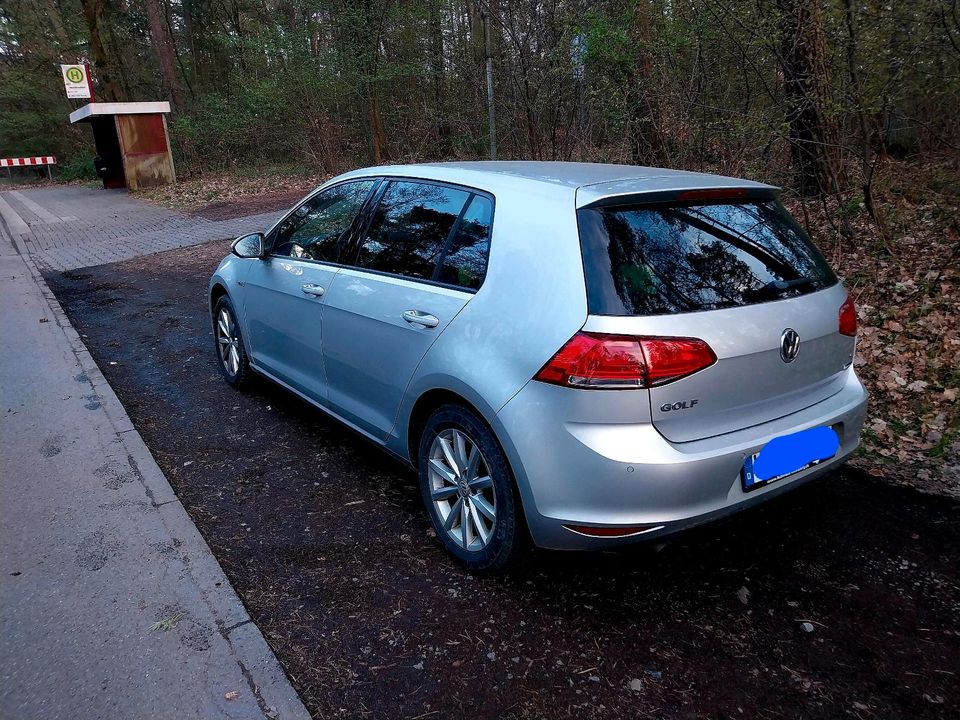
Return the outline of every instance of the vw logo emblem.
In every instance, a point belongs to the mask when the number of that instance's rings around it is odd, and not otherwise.
[[[789,363],[796,359],[799,353],[800,347],[800,338],[797,332],[791,328],[786,328],[781,335],[780,348],[780,354],[781,358],[785,363]]]

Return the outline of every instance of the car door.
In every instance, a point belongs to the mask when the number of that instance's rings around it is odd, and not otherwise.
[[[322,297],[339,269],[335,264],[359,213],[378,181],[374,178],[341,183],[313,195],[290,213],[266,239],[270,250],[266,257],[252,266],[245,279],[244,308],[251,356],[254,364],[319,403],[327,396],[322,354]]]
[[[467,189],[424,181],[389,180],[366,225],[342,260],[343,266],[324,298],[324,359],[329,385],[329,404],[335,412],[377,438],[385,438],[393,427],[403,394],[420,360],[447,325],[472,297],[485,272],[492,199]],[[469,218],[479,214],[486,225],[477,236],[477,223]],[[450,255],[454,265],[442,261]]]

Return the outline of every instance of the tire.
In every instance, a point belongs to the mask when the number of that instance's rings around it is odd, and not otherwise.
[[[251,372],[239,324],[231,302],[228,296],[224,295],[217,301],[212,315],[214,347],[218,366],[227,383],[239,389],[249,382]]]
[[[472,571],[492,573],[505,570],[519,555],[526,537],[522,521],[522,511],[514,480],[504,453],[489,426],[472,411],[458,405],[446,405],[437,409],[429,418],[421,435],[418,456],[419,480],[422,498],[437,537],[446,550]],[[475,447],[480,457],[472,452]],[[464,529],[464,513],[467,521]]]

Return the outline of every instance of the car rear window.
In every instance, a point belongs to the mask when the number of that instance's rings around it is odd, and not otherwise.
[[[477,290],[482,283],[485,275],[489,249],[493,207],[491,199],[475,194],[463,214],[454,237],[448,240],[448,246],[435,276],[438,281]]]
[[[590,313],[604,315],[649,315],[691,312],[748,305],[818,291],[836,283],[837,279],[818,250],[783,206],[774,200],[737,203],[602,206],[578,210],[578,220]]]

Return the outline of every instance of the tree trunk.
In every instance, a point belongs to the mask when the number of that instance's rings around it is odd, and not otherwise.
[[[174,66],[173,42],[158,0],[144,0],[146,8],[152,44],[157,55],[164,84],[169,93],[175,109],[182,107],[182,100]]]
[[[315,14],[311,14],[310,23],[310,40],[311,56],[315,58],[319,57],[321,48],[321,31],[320,24]]]
[[[368,122],[370,134],[370,147],[373,164],[381,164],[386,158],[386,140],[381,117],[378,93],[372,82],[368,81],[366,90],[368,107]]]
[[[98,86],[97,99],[102,102],[118,102],[126,100],[129,95],[124,78],[122,65],[115,35],[111,24],[113,13],[109,0],[81,0],[85,22],[89,30],[93,64],[98,76]]]
[[[65,50],[69,47],[69,39],[63,24],[62,15],[58,6],[55,0],[44,0],[44,6],[52,27],[59,43],[61,52]]]
[[[852,117],[856,117],[860,139],[861,184],[865,207],[877,226],[882,238],[884,234],[883,223],[874,203],[872,191],[872,184],[874,169],[871,159],[872,154],[869,135],[863,103],[861,85],[857,62],[857,33],[855,18],[854,0],[844,0],[844,15],[847,32],[847,67],[849,90],[847,94],[848,102],[847,114]]]
[[[366,107],[366,121],[368,133],[369,160],[374,164],[379,164],[387,159],[387,144],[380,111],[380,102],[377,79],[383,16],[383,9],[378,13],[374,0],[363,0],[352,8],[353,12],[348,18],[348,26],[346,30],[349,46],[353,56]]]
[[[447,120],[444,55],[444,47],[442,25],[441,7],[440,3],[435,1],[431,7],[429,19],[430,63],[433,85],[435,120],[435,130],[438,144],[435,153],[442,158],[447,156],[450,152],[450,126]]]
[[[915,152],[918,146],[918,135],[915,122],[911,118],[915,116],[915,102],[910,95],[911,83],[905,82],[904,76],[908,68],[904,63],[905,49],[909,36],[915,31],[911,15],[911,5],[895,3],[891,7],[891,19],[894,26],[889,39],[888,66],[889,78],[886,85],[887,89],[885,100],[885,119],[883,137],[883,144],[887,151],[896,156],[903,157]]]
[[[652,8],[649,0],[637,0],[634,10],[630,32],[635,50],[634,63],[635,72],[628,97],[629,109],[629,128],[631,159],[634,164],[645,165],[652,165],[663,159],[664,151],[660,127],[659,109],[656,97],[650,90],[652,75],[652,60],[649,49],[652,39]]]
[[[838,127],[826,114],[830,88],[823,20],[817,0],[778,0],[781,17],[781,59],[791,153],[801,192],[808,194],[836,192],[840,190]]]

